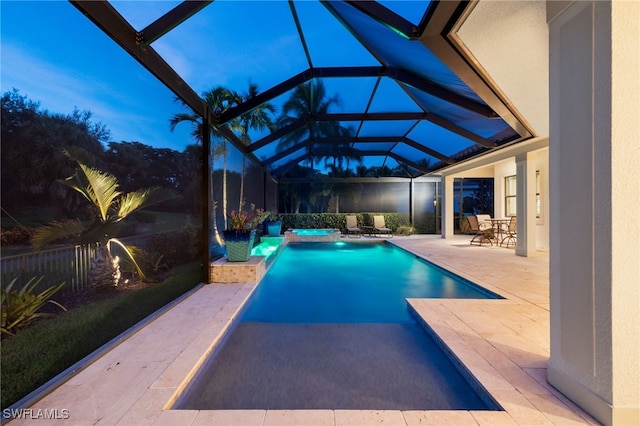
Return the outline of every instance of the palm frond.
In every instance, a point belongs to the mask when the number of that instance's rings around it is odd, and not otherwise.
[[[107,220],[109,209],[112,205],[114,201],[121,193],[118,189],[118,183],[116,178],[109,173],[100,171],[89,167],[78,162],[79,168],[74,175],[62,181],[63,184],[75,190],[84,196],[96,210],[97,215],[103,220]]]
[[[119,221],[123,219],[135,211],[162,202],[177,198],[179,195],[174,191],[159,187],[153,187],[127,193],[117,201],[116,212]]]
[[[139,275],[142,280],[145,281],[147,280],[143,270],[140,265],[136,260],[136,256],[141,252],[134,247],[129,247],[124,244],[118,239],[110,239],[108,243],[113,243],[119,246],[123,251]]]
[[[98,242],[104,245],[110,238],[119,234],[121,223],[115,215],[112,215],[108,220],[104,221],[100,220],[96,220],[83,231],[77,239],[77,243],[82,245],[86,244],[90,244]]]
[[[34,250],[39,250],[51,242],[72,236],[77,236],[86,230],[86,228],[79,220],[74,220],[65,222],[55,221],[47,225],[37,228],[32,236],[31,243]]]

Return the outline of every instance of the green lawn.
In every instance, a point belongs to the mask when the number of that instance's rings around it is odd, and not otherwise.
[[[152,211],[148,213],[155,215],[156,219],[154,223],[149,224],[151,233],[182,229],[188,226],[201,226],[202,224],[200,219],[187,214],[181,213],[159,212]]]
[[[125,233],[125,236],[146,235],[184,229],[190,227],[200,227],[202,224],[199,218],[183,213],[178,213],[154,211],[140,211],[138,216],[135,214],[123,221],[124,228],[129,230]],[[22,226],[31,227],[38,227],[54,220],[54,211],[51,209],[42,209],[42,211],[37,211],[25,210],[18,215],[17,219]],[[2,257],[30,253],[33,251],[27,241],[23,244],[19,245],[2,245]],[[9,218],[3,218],[2,226],[7,229],[15,228],[17,226],[15,222]],[[52,248],[70,244],[53,244],[47,248]]]
[[[42,321],[20,332],[13,337],[3,340],[0,350],[1,364],[1,408],[6,408],[95,350],[187,291],[195,287],[201,280],[201,270],[198,261],[174,269],[166,280],[150,287],[134,292],[121,294],[111,299],[104,300],[80,307],[51,319]]]

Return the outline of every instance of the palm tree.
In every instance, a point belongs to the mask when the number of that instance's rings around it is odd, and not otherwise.
[[[322,81],[316,81],[312,80],[307,83],[297,86],[282,108],[281,116],[278,118],[277,123],[279,128],[289,125],[297,121],[299,118],[315,114],[320,114],[327,113],[332,106],[339,106],[340,102],[338,95],[329,98],[326,94],[326,90]],[[318,123],[312,122],[304,126],[299,127],[282,138],[277,145],[277,150],[281,151],[302,140],[308,138],[312,140],[321,137],[333,136],[339,134],[339,123],[323,121]]]
[[[222,206],[224,225],[225,229],[227,226],[227,152],[226,140],[219,127],[212,126],[210,130],[213,137],[217,142],[212,145],[212,149],[211,162],[215,156],[222,156],[223,160],[222,189]],[[226,88],[222,86],[217,86],[203,93],[202,98],[211,110],[220,115],[236,104],[237,100],[237,96]],[[202,125],[202,118],[193,112],[188,113],[176,113],[170,120],[170,128],[172,132],[175,129],[176,125],[182,122],[190,122],[193,128],[192,133],[193,136],[201,145],[203,132]],[[234,131],[236,122],[231,122],[226,126]],[[178,98],[176,98],[176,102],[181,102],[184,108],[189,109],[188,105]],[[213,196],[213,185],[209,185],[210,189],[210,198],[214,203]],[[214,230],[217,226],[214,214]],[[213,165],[210,163],[210,171]]]
[[[336,137],[341,138],[352,136],[353,129],[341,125],[337,122],[324,121],[318,122],[312,121],[307,124],[297,128],[279,140],[276,150],[281,151],[307,138],[312,141],[310,146],[311,162],[312,168],[314,161],[324,159],[327,165],[331,160],[334,165],[341,164],[346,158],[347,164],[351,160],[362,161],[362,156],[351,154],[350,143],[341,143],[337,145],[321,146],[312,143],[315,139]],[[302,117],[328,113],[331,108],[341,105],[339,95],[327,96],[325,87],[322,81],[311,80],[307,83],[297,86],[287,101],[283,106],[281,116],[276,120],[279,128],[289,125],[297,121]]]
[[[249,129],[262,130],[268,130],[273,131],[274,125],[269,114],[274,114],[276,110],[274,106],[269,102],[265,102],[242,115],[236,119],[236,123],[233,127],[241,131],[240,138],[246,146],[251,142],[248,133]],[[234,92],[233,97],[238,105],[248,101],[258,96],[259,92],[257,84],[253,83],[249,83],[249,87],[245,93],[241,95]],[[238,211],[241,211],[244,204],[243,200],[244,192],[245,157],[243,154],[242,161],[242,171],[240,185],[240,198]]]
[[[37,229],[32,239],[32,247],[38,251],[50,242],[74,236],[80,245],[98,243],[98,249],[89,274],[89,281],[93,287],[104,287],[117,286],[120,279],[120,271],[117,257],[112,256],[109,243],[114,243],[122,247],[143,279],[144,275],[134,257],[132,249],[127,247],[115,238],[123,220],[136,211],[157,203],[178,197],[174,192],[163,188],[155,187],[124,193],[120,192],[117,179],[111,174],[87,166],[77,160],[78,167],[75,174],[59,182],[77,192],[89,202],[92,218],[91,223],[83,223],[78,220],[63,222],[53,222]]]

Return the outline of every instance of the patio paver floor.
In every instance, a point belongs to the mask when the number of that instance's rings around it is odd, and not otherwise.
[[[235,319],[235,313],[252,291],[256,283],[206,285],[123,341],[62,385],[31,406],[31,410],[68,410],[69,418],[52,420],[39,419],[37,424],[110,425],[213,425],[218,424],[250,426],[319,425],[495,425],[540,424],[544,425],[599,424],[546,382],[546,366],[549,354],[548,254],[540,252],[536,257],[524,258],[515,255],[513,249],[469,246],[469,235],[443,240],[437,236],[393,237],[391,242],[503,296],[507,300],[411,299],[410,304],[451,351],[456,359],[463,363],[506,411],[463,411],[326,410],[169,410],[176,395],[212,350]],[[33,424],[31,419],[14,419],[10,425]]]

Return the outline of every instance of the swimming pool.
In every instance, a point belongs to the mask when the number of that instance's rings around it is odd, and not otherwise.
[[[334,243],[289,243],[280,254],[252,295],[236,326],[187,386],[174,407],[178,409],[290,409],[501,410],[494,400],[471,378],[463,374],[432,337],[408,312],[405,297],[436,297],[497,298],[500,297],[386,242],[340,242]]]
[[[386,242],[349,242],[340,241],[333,243],[290,243],[267,273],[255,291],[243,316],[243,321],[253,321],[283,323],[360,323],[383,322],[412,322],[413,318],[407,309],[406,298],[499,298],[499,296]]]

